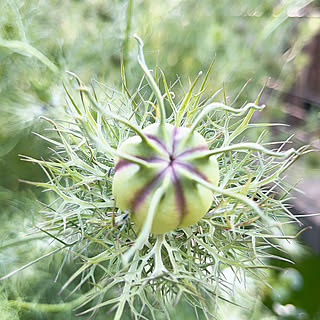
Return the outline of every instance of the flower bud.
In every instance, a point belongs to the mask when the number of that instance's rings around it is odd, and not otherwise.
[[[169,176],[170,180],[157,207],[150,233],[159,234],[191,225],[199,221],[207,212],[212,204],[213,195],[211,191],[189,178],[188,172],[216,186],[219,181],[219,170],[216,157],[205,155],[208,150],[208,146],[204,138],[198,132],[190,132],[191,129],[184,127],[176,127],[170,124],[162,126],[153,123],[141,131],[147,139],[145,141],[138,135],[129,138],[122,143],[118,149],[120,154],[126,154],[145,161],[149,166],[138,164],[122,158],[118,159],[115,164],[115,174],[113,182],[113,195],[117,206],[122,210],[130,210],[132,220],[139,232],[143,226],[147,216],[154,193],[161,185],[164,179]],[[201,157],[193,156],[204,154]]]

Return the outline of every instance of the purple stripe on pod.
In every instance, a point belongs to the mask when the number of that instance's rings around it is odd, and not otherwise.
[[[119,171],[119,170],[132,164],[134,164],[134,163],[129,161],[125,159],[121,159],[116,163],[115,168],[115,172]]]
[[[208,177],[199,170],[196,167],[189,163],[178,161],[176,160],[174,163],[174,164],[179,166],[190,172],[195,174],[203,179],[208,182],[210,182],[209,181]]]
[[[137,210],[137,209],[143,202],[152,191],[153,189],[159,181],[161,181],[170,168],[168,167],[166,167],[166,168],[152,178],[147,185],[142,188],[137,192],[134,194],[133,201],[133,211]]]
[[[209,150],[207,145],[201,145],[196,147],[190,148],[188,149],[179,154],[176,158],[180,157],[179,158],[184,156],[187,155],[194,153],[198,151],[207,151]]]
[[[168,163],[168,160],[160,157],[154,156],[150,157],[134,156],[137,158],[143,160],[147,162],[155,163],[159,163],[163,162],[164,163]]]
[[[163,141],[162,141],[157,137],[153,135],[149,134],[145,134],[145,136],[151,140],[155,141],[165,152],[169,154],[169,152],[166,145],[165,145]]]
[[[184,192],[182,184],[178,174],[177,173],[174,166],[171,166],[172,174],[172,181],[174,188],[176,204],[178,211],[180,215],[180,220],[185,215],[186,211],[186,201]]]

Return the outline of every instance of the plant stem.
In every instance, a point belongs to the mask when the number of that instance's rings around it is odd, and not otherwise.
[[[252,103],[247,104],[247,105],[240,109],[236,109],[226,105],[222,103],[211,103],[203,109],[194,121],[190,131],[189,135],[191,135],[193,131],[197,128],[201,120],[207,115],[211,112],[219,110],[228,111],[235,114],[239,116],[243,114],[249,110],[250,109],[254,109],[261,110],[265,107],[263,106],[265,105],[259,106]]]
[[[186,156],[185,155],[184,160],[188,160],[189,161],[193,160],[207,157],[218,154],[224,153],[230,151],[237,150],[240,152],[248,152],[248,150],[262,152],[270,156],[280,158],[289,156],[297,153],[295,149],[292,148],[284,152],[271,151],[271,150],[265,148],[259,144],[255,143],[240,143],[233,145],[219,148],[207,151],[192,155]]]
[[[153,272],[153,276],[156,277],[162,275],[163,275],[163,273],[167,272],[167,270],[163,264],[162,260],[161,249],[163,244],[164,238],[164,234],[158,234],[157,237],[156,243],[154,248],[155,252],[155,267]]]
[[[131,28],[132,16],[132,14],[133,0],[128,0],[128,3],[126,13],[126,26],[124,38],[123,53],[123,60],[125,64],[128,62],[129,43],[129,36]]]
[[[8,300],[9,305],[25,309],[38,311],[47,313],[51,313],[64,312],[72,309],[77,306],[85,300],[84,296],[81,296],[81,297],[70,302],[57,304],[48,304],[36,303],[19,300]]]
[[[124,265],[126,265],[131,257],[136,251],[141,249],[141,248],[148,238],[152,225],[154,216],[155,216],[158,206],[160,202],[161,198],[165,192],[168,184],[170,181],[167,175],[166,177],[161,186],[161,187],[156,190],[152,198],[151,203],[151,204],[148,211],[146,220],[136,240],[134,245],[125,253],[123,257],[123,261]]]
[[[189,172],[187,170],[181,169],[181,170],[185,176],[193,180],[203,186],[207,188],[215,193],[223,195],[240,201],[245,204],[252,209],[265,221],[271,225],[272,223],[271,219],[260,209],[256,202],[239,193],[233,192],[213,185],[213,184],[209,183],[196,175]]]
[[[59,75],[60,73],[59,68],[52,62],[43,54],[38,50],[29,44],[21,41],[15,40],[5,40],[0,38],[0,47],[4,47],[9,49],[15,52],[19,53],[23,55],[30,55],[36,58],[42,63],[46,66],[54,73]]]
[[[146,64],[143,52],[143,42],[135,33],[134,37],[138,42],[139,47],[138,60],[138,61],[146,76],[151,87],[154,91],[159,106],[160,114],[160,126],[164,128],[166,118],[166,114],[162,95],[159,88],[149,70]]]
[[[126,280],[125,285],[121,294],[121,300],[117,309],[117,311],[115,315],[114,320],[120,320],[122,316],[125,305],[128,300],[129,300],[131,287],[135,277],[137,270],[139,259],[138,260],[139,255],[139,251],[136,251],[133,263],[131,265],[128,271],[128,276]]]

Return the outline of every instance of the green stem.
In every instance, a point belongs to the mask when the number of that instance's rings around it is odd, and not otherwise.
[[[267,223],[272,224],[272,222],[270,218],[264,214],[264,213],[255,202],[243,195],[242,194],[226,190],[216,186],[208,182],[194,174],[188,171],[181,168],[180,170],[182,171],[185,176],[192,180],[196,182],[215,193],[223,195],[240,201],[245,204],[256,212],[260,217],[264,219]]]
[[[167,250],[170,262],[173,268],[175,276],[177,274],[178,274],[179,267],[178,266],[175,259],[173,252],[173,250],[166,240],[164,236],[163,239],[162,243],[166,250]]]
[[[54,304],[50,304],[36,303],[19,300],[8,300],[8,305],[24,309],[33,310],[34,310],[38,312],[50,313],[65,312],[71,310],[76,307],[83,302],[88,298],[88,294],[86,294],[72,301],[65,303]]]
[[[262,110],[264,107],[264,105],[260,106],[256,105],[252,103],[247,104],[247,105],[240,109],[236,109],[228,106],[222,103],[211,103],[203,109],[194,121],[192,126],[191,127],[191,131],[190,135],[191,135],[193,131],[197,128],[201,120],[211,112],[219,110],[228,111],[239,116],[243,114],[249,110],[250,109]]]
[[[225,256],[218,253],[214,246],[208,244],[199,237],[193,237],[194,240],[201,246],[210,253],[211,253],[216,262],[220,262],[226,265],[238,267],[236,268],[244,268],[249,269],[251,268],[256,269],[260,268],[264,268],[268,269],[273,267],[269,265],[253,265],[245,264],[242,262],[238,262],[238,260],[237,259],[233,260],[226,257]],[[192,232],[191,232],[185,228],[184,231],[188,237],[192,237]]]
[[[85,93],[89,99],[91,103],[95,106],[95,108],[99,111],[105,116],[111,118],[120,122],[124,124],[131,129],[137,133],[144,143],[153,149],[160,154],[162,154],[162,151],[146,137],[142,131],[137,127],[131,123],[126,119],[111,112],[109,112],[103,109],[93,98],[89,91],[86,87],[80,86],[80,91]]]
[[[176,122],[176,126],[179,127],[185,114],[188,110],[189,104],[192,94],[194,88],[199,79],[202,74],[202,72],[199,72],[198,76],[196,78],[190,88],[188,92],[184,98],[181,104],[177,115]]]
[[[252,190],[257,189],[267,184],[272,182],[276,179],[296,161],[303,153],[303,149],[301,150],[297,150],[293,156],[285,161],[282,166],[278,170],[262,180],[255,179],[250,185],[250,189]],[[240,191],[242,187],[235,187],[230,189],[232,192],[236,192]]]
[[[136,240],[134,245],[123,255],[123,263],[124,265],[128,264],[129,261],[131,257],[136,251],[141,249],[141,248],[147,240],[149,236],[153,221],[153,219],[156,213],[161,199],[170,181],[170,179],[168,175],[167,175],[163,181],[161,187],[156,190],[151,200],[150,205],[145,222]]]
[[[127,63],[128,59],[129,45],[129,36],[131,28],[132,16],[132,14],[133,0],[128,0],[128,3],[126,13],[126,22],[127,22],[125,31],[124,40],[123,52],[124,58],[123,56],[124,63]]]
[[[192,109],[189,115],[188,113],[185,123],[187,124],[189,123],[189,119],[191,115],[193,115],[196,110],[199,106],[199,102],[202,95],[206,90],[209,84],[209,82],[207,85],[208,78],[211,71],[213,67],[216,58],[215,56],[209,67],[203,81],[195,100],[193,104],[194,107],[193,110]]]
[[[224,142],[224,146],[229,144],[238,136],[249,127],[249,122],[251,119],[255,110],[253,107],[252,109],[250,109],[248,113],[245,117],[241,123],[233,132]],[[256,105],[258,105],[260,98],[267,83],[268,82],[266,82],[261,90],[258,95],[254,103]],[[236,100],[238,98],[237,96]]]
[[[155,277],[157,277],[163,274],[168,272],[164,265],[163,264],[161,252],[162,247],[164,240],[164,234],[158,234],[157,237],[156,243],[154,248],[155,252],[155,267],[152,275]]]
[[[261,110],[265,107],[264,105],[260,106],[256,105],[257,104],[250,103],[246,105],[242,108],[240,109],[236,109],[226,105],[222,103],[211,103],[202,110],[194,120],[189,132],[188,133],[181,144],[186,144],[195,130],[199,125],[202,120],[210,113],[214,111],[224,111],[228,112],[228,111],[238,116],[240,116],[245,113],[249,110],[251,109],[256,110]]]
[[[144,167],[153,167],[157,165],[156,163],[150,163],[144,160],[140,159],[136,157],[119,151],[110,146],[103,136],[99,130],[98,132],[98,136],[96,136],[87,130],[86,132],[90,139],[94,141],[96,143],[97,147],[103,149],[103,151],[108,153],[114,157],[117,157],[122,159],[127,160],[133,163],[135,163]]]
[[[227,152],[235,150],[237,150],[241,152],[248,152],[248,150],[253,151],[259,151],[271,156],[280,158],[283,157],[287,157],[293,154],[296,154],[296,150],[292,148],[288,150],[285,152],[275,152],[267,149],[260,145],[256,143],[240,143],[238,144],[237,144],[208,151],[204,152],[200,152],[193,155],[192,154],[188,156],[182,157],[186,160],[193,160],[211,156],[218,154]]]
[[[134,280],[138,266],[139,260],[139,254],[136,250],[134,259],[135,258],[128,271],[128,276],[126,280],[125,285],[121,294],[121,300],[118,306],[117,311],[115,315],[114,320],[120,320],[122,317],[123,311],[126,303],[129,299],[131,294],[132,287],[132,283]]]
[[[255,110],[256,109],[251,109],[246,116],[242,122],[240,126],[238,126],[234,132],[225,140],[224,145],[226,145],[228,144],[243,132],[248,126],[249,121],[250,121]]]
[[[146,64],[143,51],[143,41],[135,33],[134,37],[138,42],[139,50],[138,57],[138,61],[146,76],[149,83],[151,87],[154,91],[156,98],[158,102],[160,113],[160,126],[164,128],[166,118],[166,114],[164,104],[163,98],[161,94],[160,90],[149,70]]]
[[[43,54],[38,50],[29,44],[21,41],[15,40],[5,40],[0,38],[0,47],[4,47],[23,55],[30,55],[36,58],[37,59],[46,66],[54,73],[56,74],[60,74],[60,72],[57,66],[52,62]]]

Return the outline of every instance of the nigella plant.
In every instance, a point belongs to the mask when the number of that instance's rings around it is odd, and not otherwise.
[[[55,120],[45,119],[51,123],[58,138],[42,137],[55,147],[53,156],[49,161],[38,160],[25,156],[23,160],[35,162],[42,166],[49,179],[47,183],[29,182],[55,194],[55,199],[44,208],[44,219],[37,228],[53,239],[57,247],[53,252],[62,251],[80,261],[79,268],[62,287],[61,293],[73,283],[76,290],[91,285],[86,294],[68,304],[76,308],[78,314],[94,313],[103,307],[109,308],[116,320],[121,319],[127,311],[133,319],[153,319],[170,318],[170,308],[181,300],[194,307],[195,319],[200,312],[208,319],[215,318],[220,300],[232,300],[233,289],[223,273],[228,267],[242,281],[248,276],[258,279],[266,277],[262,269],[270,267],[271,250],[281,249],[281,241],[296,237],[284,235],[283,224],[296,220],[288,209],[286,201],[290,187],[281,175],[305,150],[287,149],[287,141],[267,145],[264,141],[269,123],[251,124],[252,113],[261,111],[265,106],[259,105],[260,92],[255,102],[236,107],[237,99],[228,106],[223,89],[209,96],[207,90],[211,66],[199,85],[200,74],[181,99],[177,101],[161,70],[152,73],[145,63],[142,40],[135,35],[139,45],[138,61],[145,75],[134,93],[127,88],[123,64],[121,69],[122,91],[112,90],[96,82],[89,88],[74,74],[69,73],[77,82],[79,95],[73,95],[66,85],[69,119]],[[247,142],[246,135],[251,130],[259,131],[255,142]],[[216,102],[220,93],[224,102]]]

